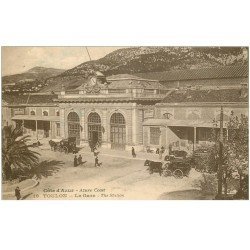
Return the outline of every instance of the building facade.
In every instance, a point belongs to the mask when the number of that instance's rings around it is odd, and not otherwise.
[[[218,129],[218,123],[222,106],[223,109],[225,134],[228,121],[231,115],[244,115],[248,116],[248,81],[244,78],[239,84],[237,79],[231,87],[232,79],[224,86],[212,86],[171,88],[165,87],[157,80],[147,79],[137,76],[125,74],[106,77],[99,71],[90,75],[88,79],[84,79],[81,85],[78,84],[75,88],[65,89],[63,83],[59,95],[49,94],[34,94],[5,98],[2,108],[3,112],[3,121],[8,124],[14,124],[18,126],[22,126],[25,134],[29,134],[37,139],[50,139],[75,137],[78,145],[96,144],[105,148],[123,150],[130,150],[133,146],[137,151],[149,148],[156,149],[162,147],[183,149],[187,151],[193,151],[197,146],[211,142],[211,129]],[[228,73],[223,80],[232,78],[232,73]],[[215,82],[218,76],[216,75],[211,81]]]
[[[209,102],[189,103],[181,102],[183,103],[161,103],[156,105],[155,118],[147,119],[143,122],[144,148],[152,148],[154,149],[162,147],[183,150],[191,152],[198,147],[211,143],[214,131],[219,132],[219,125],[221,110],[223,110],[223,123],[225,136],[227,136],[227,123],[232,115],[236,116],[240,118],[241,115],[248,116],[248,103],[244,102],[236,103],[232,102],[224,103],[213,103]]]
[[[83,85],[79,87],[72,93],[68,93],[63,90],[57,101],[60,112],[61,136],[65,138],[72,137],[77,137],[77,144],[84,145],[91,143],[101,145],[102,147],[114,149],[131,149],[132,145],[137,150],[143,150],[143,144],[142,123],[149,110],[154,110],[154,106],[163,99],[168,91],[157,81],[144,79],[126,74],[113,76],[106,78],[102,74],[98,72],[92,76]],[[75,93],[77,89],[78,93]]]
[[[60,133],[60,112],[58,107],[54,100],[57,99],[57,95],[50,95],[32,94],[27,95],[10,95],[4,96],[4,103],[1,109],[4,111],[3,118],[3,122],[2,126],[12,125],[23,128],[23,133],[29,135],[34,138],[38,140],[45,138],[61,138]]]

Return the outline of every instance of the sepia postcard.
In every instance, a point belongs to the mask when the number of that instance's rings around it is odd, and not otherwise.
[[[2,47],[2,200],[240,200],[249,200],[248,139],[248,108],[249,47],[89,47]]]

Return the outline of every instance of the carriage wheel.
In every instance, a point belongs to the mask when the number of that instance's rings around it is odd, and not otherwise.
[[[201,172],[201,169],[197,166],[195,166],[195,170],[198,172]]]
[[[163,174],[165,177],[172,176],[172,172],[170,170],[166,169],[163,171]]]
[[[183,177],[183,173],[180,169],[176,169],[173,173],[173,176],[178,179],[184,178]]]
[[[169,167],[169,163],[165,163],[164,165],[164,169],[167,169]]]
[[[68,149],[65,145],[63,148],[63,152],[66,154],[68,154]]]

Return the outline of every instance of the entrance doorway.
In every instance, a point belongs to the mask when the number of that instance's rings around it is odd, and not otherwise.
[[[81,129],[80,124],[80,120],[78,114],[75,112],[70,112],[68,115],[68,136],[69,138],[72,137],[76,138],[76,144],[79,145],[80,143],[80,133]]]
[[[111,129],[110,133],[111,137],[111,149],[125,150],[126,140],[126,125],[124,117],[121,113],[114,113],[111,117],[110,121]]]
[[[98,113],[94,112],[92,113],[90,113],[88,117],[88,139],[91,147],[98,146],[102,145],[101,144],[102,138],[102,134],[101,119]]]

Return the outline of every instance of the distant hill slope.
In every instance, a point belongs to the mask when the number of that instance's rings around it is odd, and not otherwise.
[[[66,70],[50,68],[42,67],[34,67],[23,73],[5,76],[2,77],[2,81],[3,85],[10,83],[18,83],[27,81],[38,80],[44,80],[50,77],[52,77],[60,74]]]
[[[214,67],[232,65],[244,65],[248,64],[248,53],[247,48],[235,47],[129,47],[131,48],[120,49],[113,52],[98,60],[85,62],[55,77],[48,79],[48,86],[42,90],[49,91],[59,91],[63,82],[66,88],[71,89],[76,86],[79,86],[91,71],[100,71],[107,75],[128,73],[129,74],[147,72],[156,72],[181,69],[209,68]]]
[[[2,92],[5,93],[21,93],[34,92],[38,92],[46,86],[47,86],[46,79],[53,77],[60,74],[66,70],[59,69],[40,67],[35,67],[23,73],[19,74],[11,75],[2,77]]]

